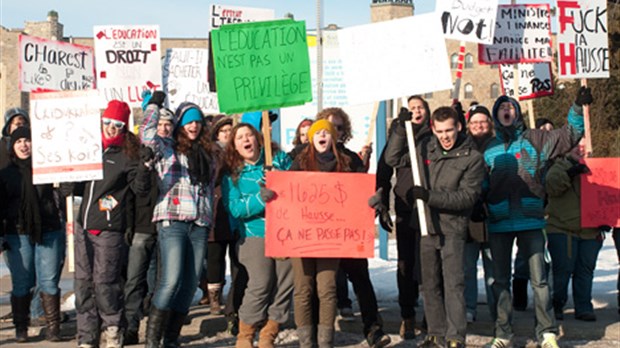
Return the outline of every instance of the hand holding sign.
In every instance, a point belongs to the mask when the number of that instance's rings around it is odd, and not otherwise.
[[[593,102],[593,98],[591,94],[591,89],[587,87],[583,86],[578,90],[577,96],[575,102],[576,105],[580,106],[589,105]]]

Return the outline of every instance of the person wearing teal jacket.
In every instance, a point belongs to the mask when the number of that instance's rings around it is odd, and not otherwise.
[[[545,194],[543,178],[547,162],[570,151],[582,137],[584,129],[582,106],[592,103],[592,96],[589,89],[582,87],[579,91],[575,102],[568,114],[568,124],[561,128],[551,131],[525,128],[518,100],[505,96],[498,97],[492,111],[497,136],[488,144],[483,155],[489,172],[484,198],[488,211],[487,225],[489,234],[489,243],[494,263],[493,268],[494,277],[493,290],[496,300],[497,315],[494,338],[486,347],[503,348],[511,346],[513,334],[512,323],[512,301],[510,291],[510,284],[513,244],[515,240],[519,249],[524,251],[530,270],[530,281],[534,294],[534,305],[536,317],[535,334],[542,348],[556,348],[558,330],[553,311],[545,259],[545,237],[543,231],[545,226],[544,201]]]
[[[239,221],[240,239],[237,244],[239,261],[246,270],[249,278],[242,303],[239,309],[239,331],[236,344],[236,348],[252,348],[254,336],[258,328],[264,324],[259,334],[259,347],[272,347],[280,326],[288,320],[293,288],[293,273],[290,260],[277,260],[265,256],[265,203],[273,198],[275,193],[264,186],[265,180],[265,162],[262,136],[251,124],[241,123],[232,128],[231,140],[226,149],[228,172],[222,179],[222,199],[230,215]],[[288,170],[291,165],[291,159],[283,151],[274,150],[272,170]]]

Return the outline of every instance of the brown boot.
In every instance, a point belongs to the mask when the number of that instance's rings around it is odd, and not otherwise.
[[[220,315],[224,313],[221,307],[221,291],[222,289],[221,284],[208,284],[208,294],[210,306],[210,310],[212,315]]]
[[[47,328],[46,335],[46,340],[53,342],[57,342],[61,341],[60,332],[60,323],[61,319],[60,310],[60,293],[54,295],[50,295],[40,291],[40,295],[45,315]]]
[[[260,348],[273,348],[275,347],[274,343],[279,331],[279,323],[269,319],[259,333],[259,337],[258,346]]]
[[[199,304],[202,305],[208,305],[210,304],[210,300],[208,294],[208,286],[206,278],[202,280],[201,280],[199,284],[199,288],[202,290],[203,294],[202,298],[199,300]]]
[[[239,323],[239,334],[237,335],[237,339],[236,343],[235,348],[253,348],[253,341],[256,330],[256,325],[250,325],[240,320]]]
[[[16,338],[16,343],[24,343],[28,341],[28,336],[29,316],[30,312],[29,310],[32,294],[27,294],[29,295],[19,297],[13,296],[10,298],[13,315],[13,322],[15,326]]]

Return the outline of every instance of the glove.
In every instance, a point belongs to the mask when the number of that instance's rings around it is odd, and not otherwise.
[[[142,145],[139,151],[139,155],[140,157],[141,163],[143,163],[146,168],[151,169],[152,169],[155,156],[153,151],[150,147],[143,145]]]
[[[484,222],[487,216],[486,211],[485,211],[483,202],[479,199],[475,204],[474,206],[470,217],[471,221],[476,222]]]
[[[152,94],[150,90],[146,89],[144,90],[143,90],[141,94],[142,102],[141,106],[143,111],[145,111],[152,97]]]
[[[460,101],[457,101],[455,100],[452,105],[452,108],[458,113],[459,117],[462,115],[464,115],[464,110]]]
[[[165,93],[161,91],[155,91],[152,95],[150,99],[147,103],[147,105],[151,105],[152,104],[156,105],[160,108],[162,108],[166,97]]]
[[[585,174],[590,172],[588,167],[584,164],[580,163],[574,165],[566,171],[566,172],[571,179],[581,174]]]
[[[275,191],[272,190],[264,186],[261,186],[260,191],[259,193],[261,198],[264,202],[268,202],[274,198],[275,196]]]
[[[126,244],[131,247],[135,232],[134,229],[129,227],[130,228],[127,228],[124,235],[124,239]]]
[[[413,186],[412,191],[412,192],[414,199],[420,199],[424,201],[425,202],[427,202],[429,197],[429,191],[426,189],[420,186]]]
[[[379,215],[379,222],[383,229],[390,233],[393,232],[394,226],[394,224],[388,211],[387,210],[383,210]]]
[[[405,122],[411,121],[412,117],[412,113],[407,108],[403,107],[402,106],[398,116],[398,119],[401,126],[404,126]]]
[[[64,182],[59,184],[58,192],[64,197],[68,197],[72,195],[74,190],[74,183],[70,182]]]
[[[374,195],[369,198],[368,203],[369,207],[373,209],[379,209],[383,206],[382,201],[382,197],[383,189],[381,186],[375,193]]]
[[[593,102],[593,98],[591,94],[591,89],[587,87],[583,86],[578,90],[577,96],[575,102],[575,104],[579,106],[588,105],[592,103]]]

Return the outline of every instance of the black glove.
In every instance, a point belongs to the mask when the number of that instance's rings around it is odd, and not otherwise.
[[[405,122],[411,121],[412,117],[412,112],[407,109],[408,108],[402,107],[401,108],[398,117],[399,122],[401,126],[404,126]]]
[[[566,171],[566,172],[570,178],[574,178],[578,175],[588,173],[590,172],[588,167],[584,164],[580,163],[574,165]]]
[[[153,150],[149,147],[144,145],[142,145],[139,151],[139,155],[142,162],[145,163],[149,162],[150,161],[155,158]]]
[[[125,232],[124,237],[125,242],[128,246],[132,246],[132,243],[135,233],[134,229],[130,227],[128,227]]]
[[[272,190],[264,186],[261,186],[260,190],[260,194],[259,192],[261,198],[264,202],[268,202],[274,198],[275,196],[275,191]]]
[[[591,89],[587,87],[583,86],[578,90],[577,96],[575,102],[575,104],[579,106],[588,105],[592,103],[593,102],[593,98],[591,94]]]
[[[166,97],[166,95],[164,92],[160,91],[155,91],[150,99],[148,103],[149,105],[152,104],[156,105],[160,108],[162,108]]]
[[[368,203],[369,207],[376,210],[382,207],[382,195],[383,189],[381,186],[375,193],[375,194],[368,199]]]
[[[384,210],[380,212],[379,217],[379,222],[383,229],[390,233],[393,232],[394,226],[394,224],[390,215],[388,211]]]
[[[72,195],[74,191],[74,183],[70,182],[64,182],[59,184],[58,191],[63,197],[68,197]]]
[[[487,216],[484,206],[483,202],[479,199],[475,204],[474,206],[470,217],[471,221],[476,222],[484,222]]]
[[[429,195],[429,191],[426,189],[420,186],[413,186],[412,191],[412,192],[414,199],[420,199],[426,202],[428,201]]]

